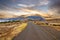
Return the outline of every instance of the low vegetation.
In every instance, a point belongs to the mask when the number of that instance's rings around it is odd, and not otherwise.
[[[41,21],[34,21],[35,24],[42,26],[48,26],[57,30],[58,31],[60,31],[60,23],[57,23],[57,21],[55,22],[46,22],[48,23]]]
[[[12,40],[13,36],[14,37],[19,33],[25,28],[27,24],[26,21],[22,22],[23,21],[11,21],[7,22],[0,22],[0,40]]]

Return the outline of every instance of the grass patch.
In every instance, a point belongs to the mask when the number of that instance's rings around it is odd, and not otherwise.
[[[51,23],[47,23],[39,21],[36,21],[32,23],[42,26],[43,26],[47,27],[45,26],[51,27],[57,30],[58,31],[60,31],[60,23],[56,23],[58,22],[54,23],[53,22]]]
[[[3,37],[0,37],[0,40],[12,40],[12,38],[16,36],[23,30],[24,30],[25,26],[26,28],[27,23],[22,23],[22,24],[12,29],[10,33]]]

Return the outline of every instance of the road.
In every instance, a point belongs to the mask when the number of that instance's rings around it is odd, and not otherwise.
[[[60,40],[60,32],[50,27],[46,27],[37,25],[31,22],[29,22],[26,28],[20,33],[15,37],[14,36],[13,40]]]

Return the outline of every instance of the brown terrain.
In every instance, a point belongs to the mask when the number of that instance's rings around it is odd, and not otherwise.
[[[29,21],[27,20],[24,22],[17,21],[17,22],[3,22],[3,23],[0,23],[0,40],[60,40],[60,35],[59,35],[60,34],[60,19],[59,18],[51,18],[50,16],[43,16],[46,19],[46,22],[42,22],[42,21]],[[37,16],[40,16],[40,15],[37,15]],[[25,17],[25,15],[23,15]],[[46,23],[47,22],[47,23]]]

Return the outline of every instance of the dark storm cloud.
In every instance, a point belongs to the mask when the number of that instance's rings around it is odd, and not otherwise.
[[[60,0],[50,0],[50,6],[49,4],[50,10],[54,10],[52,11],[56,13],[56,14],[60,14]]]

